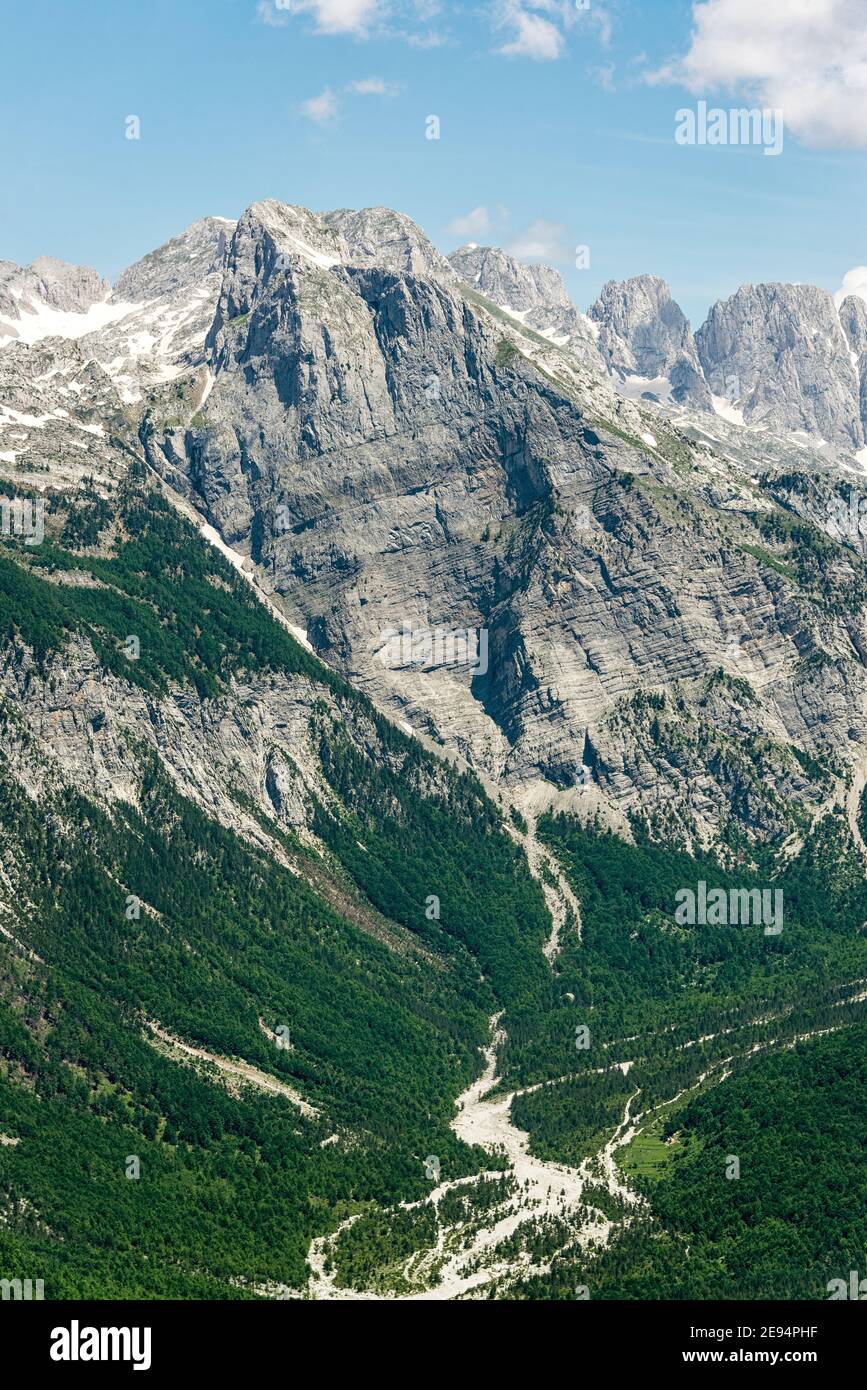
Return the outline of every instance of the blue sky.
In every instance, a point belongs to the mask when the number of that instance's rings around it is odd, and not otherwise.
[[[256,198],[274,197],[318,209],[386,204],[412,215],[444,251],[468,240],[528,250],[561,268],[575,302],[586,308],[605,280],[649,271],[663,276],[695,324],[712,302],[748,280],[799,280],[837,290],[845,273],[867,262],[864,149],[867,144],[867,3],[863,0],[589,0],[501,0],[465,5],[435,0],[42,0],[6,8],[4,81],[0,86],[0,257],[26,263],[41,253],[92,264],[110,276],[205,212],[234,216]],[[772,158],[756,145],[690,146],[675,142],[676,112],[702,101],[721,106],[755,104],[784,110],[784,151]],[[140,140],[124,138],[129,115],[140,118]],[[589,246],[590,267],[576,270],[574,249]],[[426,118],[439,117],[440,139],[426,139]]]

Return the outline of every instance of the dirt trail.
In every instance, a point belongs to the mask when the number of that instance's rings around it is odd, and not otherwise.
[[[146,1020],[146,1028],[157,1038],[169,1047],[189,1056],[209,1063],[221,1071],[266,1091],[284,1096],[303,1114],[310,1118],[317,1118],[320,1112],[303,1099],[293,1088],[274,1077],[243,1061],[224,1058],[182,1041],[152,1020]]]

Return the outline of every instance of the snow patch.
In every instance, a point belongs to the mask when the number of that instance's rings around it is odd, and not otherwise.
[[[0,347],[6,346],[5,339],[31,345],[45,338],[54,337],[77,339],[89,333],[100,330],[124,317],[139,307],[128,303],[110,303],[107,298],[102,302],[92,305],[83,313],[56,310],[42,303],[36,305],[25,299],[20,301],[21,318],[14,324],[14,334],[10,334],[8,327],[0,321]]]
[[[714,411],[724,419],[731,423],[742,426],[745,424],[742,410],[736,407],[724,397],[713,395],[711,396]]]

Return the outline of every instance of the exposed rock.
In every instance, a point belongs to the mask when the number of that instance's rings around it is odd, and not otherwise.
[[[448,260],[461,277],[499,305],[509,307],[513,312],[522,313],[538,308],[569,310],[573,307],[561,275],[555,269],[542,265],[524,265],[506,252],[496,247],[468,244],[449,254]]]
[[[182,437],[147,433],[148,457],[255,566],[292,621],[307,631],[316,649],[403,721],[455,749],[487,776],[517,784],[541,778],[565,796],[607,799],[628,810],[669,809],[687,796],[698,822],[713,826],[724,820],[733,782],[749,776],[738,760],[739,712],[708,714],[706,682],[718,668],[756,683],[762,694],[754,719],[765,740],[846,749],[865,675],[844,628],[827,623],[791,583],[738,547],[714,508],[756,508],[753,486],[734,487],[731,465],[719,469],[724,489],[713,503],[696,491],[717,475],[710,465],[686,485],[672,466],[687,446],[636,412],[636,437],[622,439],[586,417],[576,399],[515,358],[501,367],[496,326],[436,279],[320,262],[292,251],[281,220],[252,209],[241,219],[230,252],[212,340],[213,386],[199,426],[188,425]],[[677,756],[648,747],[642,721],[615,715],[622,701],[645,689],[675,691],[695,737]],[[458,654],[391,660],[389,650],[404,625],[412,632],[486,631],[487,660],[467,640]],[[753,829],[779,822],[754,787],[749,812]],[[801,666],[819,646],[830,655],[831,665]],[[781,751],[776,784],[782,795],[791,775]],[[740,535],[763,539],[742,516]],[[592,747],[592,788],[587,785],[587,747]]]
[[[776,284],[743,285],[734,296],[715,305],[695,338],[705,375],[718,395],[726,394],[720,386],[734,380],[738,406],[745,421],[779,431],[807,431],[839,446],[857,449],[863,445],[858,376],[851,359],[851,350],[831,295],[815,286]]]
[[[74,265],[49,257],[40,257],[27,267],[22,268],[9,261],[0,261],[0,319],[11,321],[13,327],[24,315],[37,315],[41,306],[68,313],[83,314],[91,307],[107,299],[111,291],[110,285],[92,267]],[[0,325],[0,338],[8,330],[9,322]],[[17,332],[8,336],[17,336]]]
[[[450,254],[448,261],[466,284],[540,334],[572,353],[585,369],[597,372],[605,371],[605,364],[597,348],[595,326],[572,304],[559,271],[543,265],[525,265],[499,248],[469,244]]]
[[[657,276],[642,275],[620,282],[610,281],[605,284],[598,298],[588,311],[591,319],[599,324],[598,348],[610,370],[622,377],[634,375],[658,382],[668,379],[672,398],[679,404],[686,401],[704,408],[711,408],[710,393],[704,379],[688,320],[672,298],[667,284]]]
[[[861,420],[866,440],[867,438],[867,304],[858,296],[849,296],[841,303],[839,311],[841,323],[854,356],[859,381]]]
[[[439,253],[422,230],[408,216],[383,207],[358,210],[340,209],[320,214],[321,222],[340,233],[346,243],[346,263],[364,268],[383,267],[406,274],[437,277],[452,285],[457,277],[448,260]]]
[[[585,372],[570,349],[543,339],[522,322],[456,281],[380,265],[359,265],[344,232],[308,211],[269,201],[249,208],[221,248],[222,225],[208,218],[189,231],[198,270],[185,278],[180,237],[124,276],[128,293],[156,294],[151,304],[198,305],[214,319],[198,347],[181,331],[175,356],[152,359],[168,379],[148,385],[131,354],[130,376],[146,400],[122,404],[124,384],[86,356],[106,339],[13,344],[0,353],[0,473],[6,484],[77,490],[89,474],[108,493],[140,446],[184,506],[195,506],[315,648],[402,723],[466,758],[487,780],[612,815],[639,814],[711,838],[733,817],[749,834],[767,838],[796,823],[827,794],[827,777],[806,774],[787,751],[794,745],[827,767],[845,764],[852,741],[865,738],[864,588],[855,546],[840,519],[840,485],[854,475],[771,432],[756,434],[701,410],[678,431],[664,413],[616,395],[605,375]],[[243,792],[288,826],[302,823],[306,793],[283,756],[209,724],[203,743],[187,731],[172,739],[172,775],[197,798],[215,797],[212,741],[240,761]],[[672,393],[696,385],[683,320],[662,311],[645,332],[613,290],[607,296],[635,371],[665,368]],[[112,732],[106,705],[75,696],[75,729],[99,746]],[[830,546],[800,556],[779,519],[797,511]],[[131,722],[153,718],[136,692]],[[405,626],[422,644],[400,647]],[[121,774],[106,763],[106,787]],[[193,695],[190,719],[205,718]],[[821,564],[821,590],[809,579]],[[89,762],[81,777],[102,776]]]

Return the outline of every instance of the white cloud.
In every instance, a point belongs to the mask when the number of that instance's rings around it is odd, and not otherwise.
[[[450,234],[469,237],[486,235],[491,229],[492,222],[486,207],[480,205],[464,216],[456,218],[448,225],[447,230]]]
[[[509,42],[499,47],[497,51],[506,57],[527,57],[541,61],[555,60],[560,57],[565,40],[559,28],[549,20],[537,14],[529,12],[510,0],[502,17],[498,22],[498,26],[512,29],[516,36]]]
[[[347,33],[362,37],[367,35],[374,20],[380,16],[381,0],[261,0],[256,10],[260,20],[267,24],[279,24],[285,22],[279,16],[295,14],[310,14],[314,17],[316,32],[327,34]]]
[[[332,124],[336,119],[338,112],[337,99],[332,89],[327,88],[318,96],[310,98],[302,103],[299,108],[302,114],[315,123],[322,125]]]
[[[279,8],[274,5],[268,0],[259,0],[256,9],[257,19],[268,27],[284,27],[288,22],[288,15],[281,13]]]
[[[844,275],[841,287],[835,294],[835,302],[838,308],[845,298],[850,295],[858,296],[867,303],[867,266],[858,266],[851,269]]]
[[[378,77],[352,80],[336,93],[332,88],[325,88],[320,95],[307,100],[298,107],[301,114],[316,123],[324,126],[335,123],[338,117],[340,104],[339,97],[343,94],[362,96],[374,96],[391,97],[398,94],[399,86],[389,83]]]
[[[786,127],[806,143],[821,146],[867,147],[867,8],[863,0],[695,0],[692,7],[693,30],[688,52],[647,77],[650,82],[677,82],[704,96],[715,90],[744,94],[763,107],[781,109]]]
[[[610,16],[604,6],[596,0],[587,8],[578,8],[574,0],[496,0],[491,14],[495,29],[510,31],[514,36],[495,51],[506,57],[527,57],[541,61],[551,61],[559,58],[565,49],[565,33],[575,25],[589,25],[595,27],[597,39],[604,47],[610,43],[612,28]]]
[[[372,77],[367,79],[355,80],[346,85],[345,91],[358,95],[393,96],[397,94],[397,85],[385,82],[382,78]]]
[[[573,255],[566,225],[538,219],[533,222],[508,245],[507,250],[518,259],[525,261],[564,262],[569,261]]]

